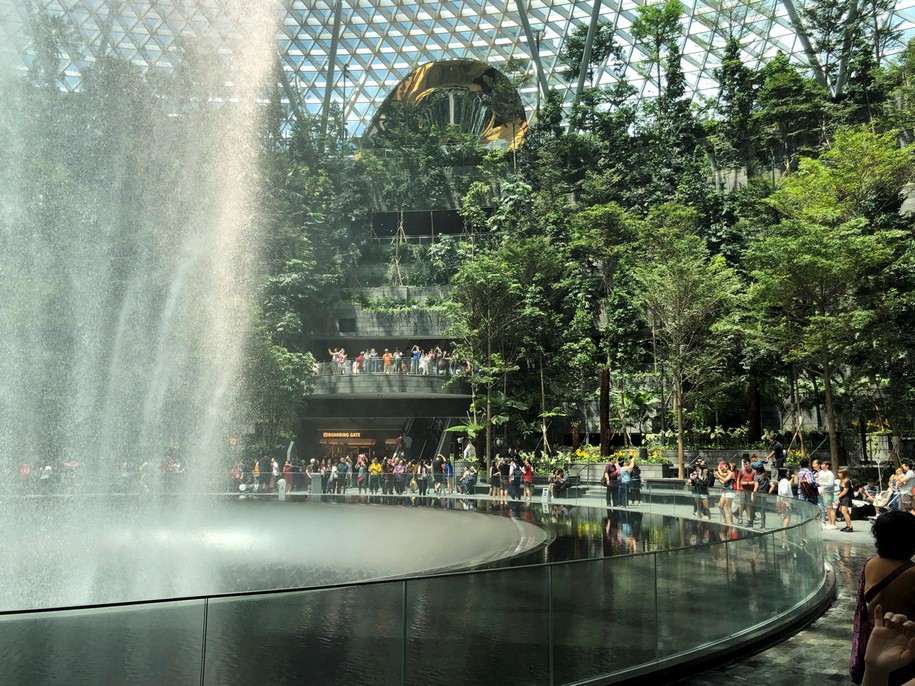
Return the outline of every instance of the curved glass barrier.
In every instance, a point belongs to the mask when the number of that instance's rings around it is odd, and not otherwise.
[[[594,498],[543,503],[505,503],[439,498],[425,500],[426,506],[483,511],[523,518],[553,530],[552,543],[509,560],[466,570],[328,587],[46,611],[0,613],[0,683],[197,683],[219,685],[236,683],[409,684],[493,683],[559,684],[601,679],[610,682],[681,662],[757,632],[783,624],[819,603],[827,592],[823,546],[816,507],[794,500],[787,515],[775,497],[754,503],[757,523],[765,513],[766,528],[753,530],[694,518],[692,496],[684,490],[644,485],[641,504],[628,509],[610,509]]]

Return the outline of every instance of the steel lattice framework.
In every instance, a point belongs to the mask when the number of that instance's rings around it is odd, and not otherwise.
[[[559,77],[559,57],[565,38],[580,25],[593,26],[600,20],[611,24],[624,51],[628,78],[644,98],[653,95],[656,87],[645,75],[648,53],[634,41],[630,29],[644,0],[283,0],[277,39],[289,111],[326,112],[330,102],[342,103],[349,132],[357,134],[364,129],[387,94],[416,68],[428,62],[464,58],[478,59],[498,68],[514,57],[528,62],[531,80],[521,91],[526,106],[532,110],[547,88],[559,88],[569,104],[584,84],[584,74],[570,85]],[[79,90],[81,69],[102,55],[116,53],[147,69],[170,70],[182,38],[209,34],[224,42],[226,51],[244,37],[244,27],[229,19],[221,0],[0,0],[0,61],[8,61],[25,70],[30,60],[27,28],[37,15],[63,16],[76,33],[60,53],[63,88]],[[715,94],[715,71],[728,36],[740,38],[746,64],[753,68],[779,51],[789,54],[795,63],[809,66],[809,41],[793,20],[804,7],[801,0],[684,0],[682,51],[684,69],[691,94]],[[915,0],[897,0],[895,8],[883,15],[884,26],[900,30],[904,40],[915,35]],[[605,85],[614,78],[608,64],[595,75],[596,85]]]

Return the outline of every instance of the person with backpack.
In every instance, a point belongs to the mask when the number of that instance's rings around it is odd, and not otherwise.
[[[818,488],[814,473],[809,469],[810,464],[807,459],[802,459],[799,464],[800,468],[795,478],[798,488],[798,499],[812,504],[817,506],[818,500]]]
[[[606,487],[606,504],[608,507],[617,505],[618,488],[621,472],[616,458],[611,455],[610,460],[605,469],[601,482]]]
[[[509,497],[514,500],[521,500],[522,480],[524,472],[524,468],[519,455],[517,459],[513,459],[510,464],[509,485]]]

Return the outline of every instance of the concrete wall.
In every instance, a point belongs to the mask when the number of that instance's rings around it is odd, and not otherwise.
[[[450,378],[436,375],[378,374],[359,374],[355,375],[333,375],[316,377],[313,393],[309,397],[316,398],[323,396],[344,395],[351,397],[375,397],[386,395],[396,398],[405,394],[410,395],[422,394],[427,395],[454,395],[470,397],[469,388],[463,381],[458,380],[446,386]]]
[[[383,338],[409,341],[421,338],[445,338],[448,322],[445,312],[440,309],[430,310],[417,306],[408,310],[392,312],[365,310],[357,304],[341,304],[325,319],[324,328],[329,337],[338,336],[345,338],[378,339],[378,344],[384,346]]]

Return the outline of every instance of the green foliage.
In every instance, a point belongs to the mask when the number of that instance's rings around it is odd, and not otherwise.
[[[890,126],[900,130],[902,138],[909,144],[915,142],[915,37],[908,42],[897,63],[890,66],[882,76],[886,84],[885,92],[887,92],[886,110]]]
[[[825,89],[812,78],[806,78],[792,65],[784,54],[779,54],[761,69],[760,76],[762,83],[758,93],[759,108],[754,112],[752,121],[759,130],[756,146],[759,154],[771,164],[791,164],[795,155],[814,152],[823,141],[823,129],[827,106],[827,94]]]
[[[905,351],[909,343],[893,336],[893,344],[882,332],[881,322],[901,313],[898,285],[907,283],[908,233],[898,230],[900,194],[912,173],[912,150],[898,148],[893,135],[876,135],[864,129],[838,130],[833,147],[817,160],[801,158],[798,173],[786,177],[769,202],[786,217],[752,244],[746,258],[754,281],[749,293],[757,316],[767,315],[769,320],[757,328],[757,336],[785,360],[811,366],[822,379],[832,455],[838,457],[839,408],[844,404],[855,405],[856,378],[872,389],[878,385],[878,370],[888,370],[885,360]],[[869,410],[881,412],[881,402],[871,393]],[[885,278],[896,275],[892,284]]]
[[[717,125],[719,135],[716,139],[716,162],[719,166],[730,167],[745,166],[751,174],[756,156],[753,143],[755,123],[752,116],[756,106],[757,93],[760,83],[758,74],[746,66],[741,56],[741,47],[738,39],[733,37],[727,42],[720,66],[716,73],[719,85],[719,97],[717,108],[721,118]]]
[[[309,353],[294,352],[274,343],[265,330],[261,328],[254,331],[249,342],[249,351],[246,357],[245,380],[249,388],[258,389],[248,395],[249,402],[248,417],[258,428],[258,438],[273,445],[281,436],[288,435],[298,416],[305,396],[311,389],[313,378],[314,357]]]
[[[913,177],[915,170],[915,157],[912,149],[899,148],[895,134],[876,135],[864,128],[839,130],[834,138],[832,147],[818,160],[805,158],[800,161],[798,172],[786,178],[770,201],[785,216],[830,225],[835,225],[865,214],[872,218],[886,212],[898,213],[903,188]]]
[[[662,89],[662,80],[661,75],[664,49],[671,49],[683,31],[681,22],[683,11],[681,3],[677,0],[666,0],[662,3],[641,5],[637,9],[637,15],[631,26],[631,32],[637,43],[648,49],[648,64],[657,66],[657,79],[656,83],[659,94]]]
[[[584,58],[584,51],[589,28],[589,24],[580,24],[566,37],[558,60],[563,66],[560,73],[564,80],[570,83],[578,79],[580,66]],[[622,61],[622,49],[615,43],[612,25],[607,22],[600,21],[597,25],[592,43],[589,62],[586,71],[589,82],[593,82],[594,69],[612,57],[618,61]]]

